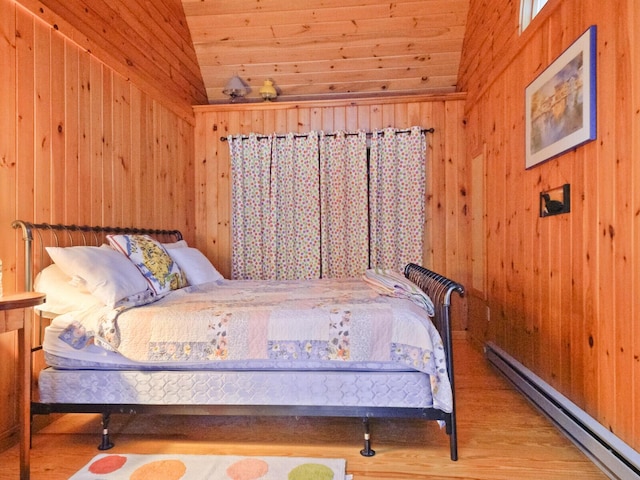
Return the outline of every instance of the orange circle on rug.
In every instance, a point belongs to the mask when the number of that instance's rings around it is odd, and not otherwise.
[[[186,466],[181,460],[161,460],[148,463],[141,466],[134,471],[129,480],[146,480],[150,479],[159,480],[179,480],[186,472]]]
[[[333,480],[334,474],[330,468],[324,465],[311,463],[303,464],[296,467],[289,473],[288,480]]]
[[[126,463],[127,459],[126,457],[119,455],[108,455],[101,458],[92,463],[89,467],[89,472],[96,474],[108,474],[114,472],[118,470]]]
[[[256,480],[262,477],[268,472],[269,468],[268,464],[264,460],[247,458],[238,461],[228,467],[226,471],[227,474],[231,480]]]

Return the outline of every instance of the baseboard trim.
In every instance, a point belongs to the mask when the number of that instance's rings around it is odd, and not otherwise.
[[[4,452],[18,443],[19,439],[19,434],[17,426],[15,426],[3,432],[0,432],[0,453]]]
[[[634,450],[584,411],[492,342],[488,342],[485,346],[485,355],[489,362],[495,367],[564,434],[610,478],[623,480],[633,478],[640,478],[640,454]]]

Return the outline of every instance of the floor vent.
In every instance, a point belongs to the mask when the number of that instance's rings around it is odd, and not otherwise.
[[[489,362],[495,366],[522,393],[544,414],[582,451],[610,478],[623,480],[640,478],[640,454],[629,446],[564,396],[490,341],[485,346],[485,354]]]

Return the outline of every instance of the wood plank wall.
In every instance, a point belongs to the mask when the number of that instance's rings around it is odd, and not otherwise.
[[[469,219],[467,213],[468,170],[464,161],[465,143],[463,114],[464,94],[453,94],[449,96],[378,99],[374,100],[274,103],[200,106],[195,108],[196,129],[195,138],[196,160],[196,239],[198,247],[208,256],[224,276],[228,277],[231,271],[230,166],[228,144],[220,139],[229,135],[254,132],[265,133],[307,132],[311,130],[333,131],[342,129],[350,131],[361,129],[368,131],[389,126],[403,128],[415,125],[435,128],[435,132],[428,135],[428,161],[426,210],[427,214],[424,265],[465,284],[469,270]],[[466,324],[466,309],[455,313],[457,329],[464,329]]]
[[[201,73],[182,6],[180,0],[90,0],[16,0],[25,8],[71,40],[109,65],[116,72],[138,85],[145,85],[145,92],[154,96],[190,122],[192,116],[191,104],[204,104],[208,101]]]
[[[551,0],[522,36],[518,34],[518,3],[510,0],[472,0],[460,74],[460,87],[467,92],[467,159],[484,150],[486,175],[486,302],[491,312],[488,318],[481,307],[469,319],[470,334],[481,341],[493,340],[638,451],[640,445],[640,294],[640,166],[640,10],[635,0]],[[526,86],[591,25],[597,25],[597,140],[528,170],[524,169],[524,93]],[[571,213],[539,219],[539,192],[565,184],[571,184]]]
[[[10,0],[0,0],[0,57],[2,61],[0,77],[0,257],[3,262],[3,285],[5,294],[21,290],[24,282],[21,272],[23,253],[21,235],[10,227],[14,219],[39,222],[178,228],[192,241],[194,225],[194,114],[185,120],[183,110],[177,113],[146,92],[146,86],[135,85],[61,34]],[[0,447],[16,429],[16,337],[14,333],[0,334]]]

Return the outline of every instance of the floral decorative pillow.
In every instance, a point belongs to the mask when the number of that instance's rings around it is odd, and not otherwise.
[[[178,265],[171,257],[161,243],[146,235],[108,235],[107,239],[112,247],[127,256],[140,271],[147,281],[154,292],[158,295],[162,295],[170,291],[187,286],[186,277]]]

